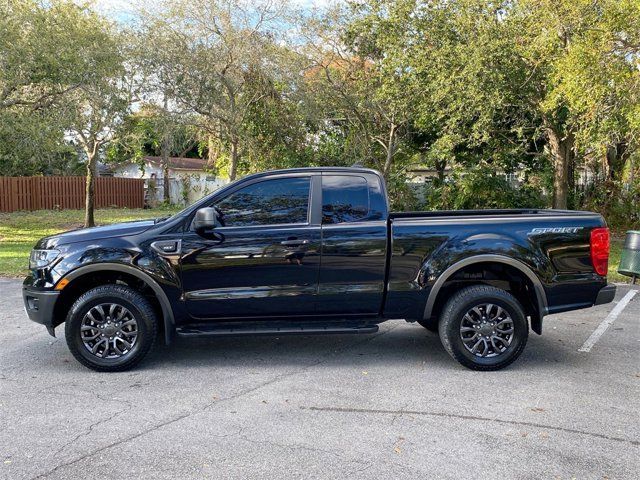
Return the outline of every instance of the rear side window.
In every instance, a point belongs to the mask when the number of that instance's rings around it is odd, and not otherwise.
[[[369,211],[369,191],[367,182],[364,177],[339,175],[322,175],[322,220],[323,224],[332,224],[348,222],[353,222],[367,218]]]
[[[231,194],[215,205],[221,211],[223,224],[228,227],[307,223],[308,216],[310,177],[302,178],[286,178],[267,180],[247,186]]]

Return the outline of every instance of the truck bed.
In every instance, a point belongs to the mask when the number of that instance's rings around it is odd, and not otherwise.
[[[590,230],[594,228],[607,226],[600,214],[591,212],[547,209],[488,209],[475,210],[408,212],[393,212],[389,216],[391,246],[387,294],[384,311],[388,316],[420,318],[425,310],[425,300],[436,282],[448,268],[471,257],[482,258],[491,255],[493,262],[498,257],[506,262],[512,261],[535,274],[540,279],[540,290],[544,292],[546,313],[553,313],[592,305],[607,280],[594,272],[590,255]],[[471,281],[480,282],[487,280],[479,272],[470,267],[466,270]],[[506,279],[508,268],[501,273],[494,273],[494,280],[499,281]]]

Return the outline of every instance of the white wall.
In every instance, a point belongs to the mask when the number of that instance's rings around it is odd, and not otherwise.
[[[199,170],[179,170],[169,169],[169,189],[170,203],[178,205],[185,205],[184,187],[188,184],[186,204],[190,204],[209,194],[228,183],[228,179],[220,178],[216,177],[215,180],[211,175]],[[145,185],[145,190],[147,189],[149,180],[152,174],[156,174],[156,181],[155,202],[160,203],[165,199],[163,194],[164,186],[164,181],[162,169],[160,167],[150,163],[145,164],[144,174],[137,164],[120,165],[114,168],[114,177],[139,178],[143,178],[146,180]],[[146,194],[144,198],[148,198]]]
[[[162,173],[162,169],[149,163],[145,164],[144,175],[138,164],[132,164],[120,165],[112,169],[115,177],[142,178],[149,179],[153,172],[159,177]]]
[[[170,203],[178,205],[185,205],[193,203],[203,197],[208,195],[222,186],[229,183],[227,179],[217,178],[214,179],[209,175],[203,172],[178,171],[174,172],[170,172],[169,185]],[[162,201],[163,195],[162,179],[159,179],[158,200]],[[185,198],[185,186],[186,188],[186,201]]]

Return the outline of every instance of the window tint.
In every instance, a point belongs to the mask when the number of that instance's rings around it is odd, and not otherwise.
[[[224,226],[245,226],[302,223],[306,223],[308,219],[308,212],[310,181],[309,177],[303,178],[287,178],[268,180],[250,185],[235,192],[216,204],[217,208],[221,211]]]
[[[368,185],[366,181],[363,177],[351,176],[342,176],[334,175],[326,176],[322,175],[323,197],[322,218],[324,224],[351,222],[357,221],[367,217],[369,210],[369,196]]]

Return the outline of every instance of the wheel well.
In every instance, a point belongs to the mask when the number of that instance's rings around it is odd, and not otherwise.
[[[164,333],[164,321],[162,309],[159,300],[151,287],[141,279],[131,274],[125,272],[104,270],[84,274],[74,279],[64,287],[59,296],[54,309],[54,327],[63,323],[66,319],[67,314],[72,305],[81,295],[95,287],[107,284],[117,284],[126,285],[136,290],[144,295],[150,302],[153,307],[158,319],[158,327],[163,339]]]
[[[480,284],[493,286],[509,292],[521,303],[527,316],[531,317],[532,321],[540,315],[536,290],[532,282],[525,273],[513,266],[504,263],[494,262],[478,262],[464,267],[453,274],[442,286],[436,296],[431,318],[438,319],[447,299],[460,289],[471,285]]]

